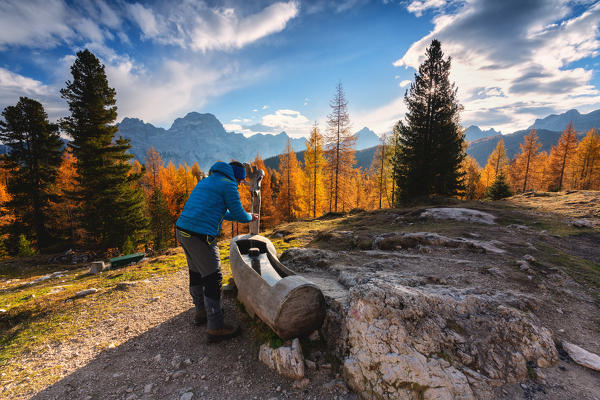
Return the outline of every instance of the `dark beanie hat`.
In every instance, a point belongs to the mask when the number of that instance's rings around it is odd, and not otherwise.
[[[240,162],[236,161],[232,161],[232,162],[228,164],[232,167],[234,173],[234,177],[238,180],[244,180],[246,176],[246,172],[244,167]]]

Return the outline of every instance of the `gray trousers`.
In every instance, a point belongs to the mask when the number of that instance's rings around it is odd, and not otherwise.
[[[190,279],[190,293],[197,311],[206,310],[207,318],[207,327],[211,330],[223,328],[223,313],[220,296],[222,281],[219,252],[216,239],[209,237],[196,236],[176,229],[176,235],[177,239],[182,246],[188,263],[188,268]]]

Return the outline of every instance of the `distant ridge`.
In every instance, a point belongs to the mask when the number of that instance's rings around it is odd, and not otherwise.
[[[528,128],[544,129],[558,131],[562,131],[565,129],[569,122],[573,122],[575,130],[579,132],[586,132],[590,129],[595,128],[600,128],[600,110],[596,110],[586,114],[580,114],[578,110],[572,109],[562,114],[552,114],[542,119],[536,119],[533,125]]]
[[[296,139],[290,138],[284,131],[277,135],[260,134],[247,138],[240,133],[227,132],[221,123],[213,114],[207,113],[190,112],[184,118],[177,118],[169,129],[158,128],[137,118],[126,118],[118,125],[119,129],[118,134],[130,140],[132,147],[130,151],[139,161],[143,163],[148,149],[152,146],[160,153],[165,163],[171,161],[175,164],[185,164],[192,165],[197,161],[201,169],[208,170],[213,163],[219,160],[228,162],[234,159],[243,162],[252,161],[258,153],[264,158],[283,152],[289,138],[294,150],[300,150],[304,148],[305,138]]]

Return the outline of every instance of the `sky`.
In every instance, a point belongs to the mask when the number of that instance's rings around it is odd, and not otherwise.
[[[52,121],[68,115],[68,108],[59,91],[71,77],[70,68],[78,51],[88,48],[105,64],[109,85],[117,90],[118,121],[130,116],[166,128],[189,112],[213,113],[228,130],[246,134],[286,132],[293,137],[307,136],[315,122],[324,130],[337,83],[342,82],[353,131],[367,127],[379,134],[390,132],[406,111],[404,96],[432,39],[440,39],[445,56],[451,56],[451,79],[458,87],[458,98],[463,107],[460,123],[466,127],[473,124],[507,133],[526,128],[536,119],[575,108],[584,113],[600,108],[599,48],[600,2],[583,0],[322,0],[260,1],[238,0],[209,1],[55,0],[0,0],[0,109],[16,103],[21,95],[41,101]]]

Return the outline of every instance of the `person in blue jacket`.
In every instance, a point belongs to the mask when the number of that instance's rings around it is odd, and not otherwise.
[[[218,236],[223,220],[247,223],[259,218],[256,214],[247,213],[241,203],[238,190],[239,183],[245,179],[246,172],[244,166],[235,160],[230,163],[217,162],[210,168],[208,177],[198,182],[190,195],[176,224],[176,233],[177,239],[184,249],[188,264],[190,283],[190,291],[196,310],[194,321],[196,325],[207,323],[207,342],[214,342],[234,337],[240,334],[240,328],[225,323],[221,302],[222,273],[220,267],[220,260],[216,237]]]

